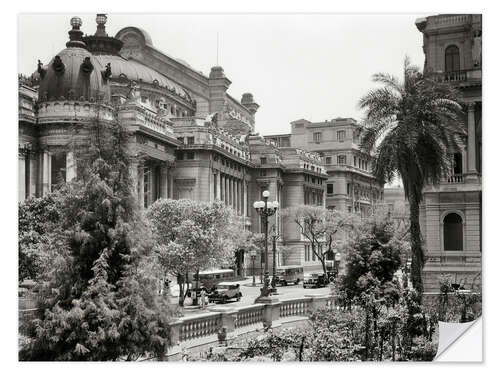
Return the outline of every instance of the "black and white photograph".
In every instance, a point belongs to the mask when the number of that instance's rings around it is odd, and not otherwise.
[[[455,341],[444,336],[481,318],[483,305],[482,241],[483,221],[482,198],[482,13],[439,12],[386,14],[326,13],[241,14],[107,13],[98,9],[94,12],[18,13],[17,202],[17,251],[18,358],[20,362],[42,361],[239,362],[272,362],[432,362]]]

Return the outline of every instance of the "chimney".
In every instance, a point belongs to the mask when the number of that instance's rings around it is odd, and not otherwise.
[[[244,93],[242,96],[241,103],[244,107],[248,109],[252,116],[254,116],[257,111],[259,107],[259,106],[255,101],[254,103],[253,95],[250,93]]]
[[[231,82],[225,75],[222,67],[216,66],[212,68],[209,77],[209,112],[213,113],[217,112],[222,113],[224,109],[225,99],[226,93],[231,83]]]

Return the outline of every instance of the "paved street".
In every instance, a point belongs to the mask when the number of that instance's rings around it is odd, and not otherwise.
[[[252,305],[260,293],[260,289],[263,285],[257,283],[255,287],[252,284],[252,279],[251,277],[239,282],[240,284],[240,289],[243,296],[239,302],[235,300],[227,303],[228,304],[217,304],[218,306],[237,307]],[[308,294],[326,294],[330,292],[329,287],[309,289],[304,289],[302,283],[298,285],[293,285],[282,287],[278,287],[278,293],[277,297],[280,299],[286,299],[302,297]],[[203,311],[200,309],[187,307],[183,310],[185,315],[199,314]],[[174,286],[173,291],[174,298],[172,298],[172,302],[177,302],[177,296],[178,292],[176,292],[177,288]],[[207,306],[213,306],[216,304],[212,303]]]

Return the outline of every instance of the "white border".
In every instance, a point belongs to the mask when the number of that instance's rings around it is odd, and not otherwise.
[[[90,371],[99,373],[119,370],[122,374],[135,373],[142,367],[142,371],[154,372],[207,373],[251,373],[267,371],[302,374],[306,371],[347,371],[357,373],[416,373],[452,370],[454,374],[468,373],[487,367],[494,367],[497,358],[498,320],[498,299],[494,297],[498,291],[498,273],[492,269],[500,264],[495,238],[496,226],[494,213],[499,206],[498,179],[494,166],[497,159],[499,127],[496,112],[498,100],[499,75],[498,40],[495,36],[500,35],[498,13],[498,5],[493,2],[462,0],[449,1],[421,0],[417,2],[387,1],[347,1],[343,2],[304,0],[273,1],[267,0],[237,1],[205,1],[201,0],[148,2],[134,1],[99,1],[95,0],[75,1],[44,1],[22,0],[2,3],[2,73],[5,80],[1,91],[2,115],[2,182],[1,186],[2,212],[1,219],[3,254],[6,258],[3,262],[2,276],[1,343],[2,367],[4,373],[59,373],[86,374]],[[198,13],[208,12],[223,13],[310,12],[359,13],[483,13],[484,76],[483,125],[484,155],[483,172],[484,230],[484,314],[488,328],[485,335],[485,360],[487,364],[482,366],[458,364],[434,365],[400,364],[314,364],[304,367],[299,363],[270,365],[248,364],[232,365],[199,363],[195,364],[91,364],[45,363],[17,364],[17,192],[17,144],[17,62],[12,52],[17,50],[17,14],[21,12],[38,12],[57,13],[62,11],[77,13],[102,11],[106,12],[157,13],[161,12]]]

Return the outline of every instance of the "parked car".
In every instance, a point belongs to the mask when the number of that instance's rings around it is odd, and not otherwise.
[[[329,282],[328,278],[327,276],[326,278],[324,273],[310,273],[312,274],[308,274],[304,275],[303,288],[317,288],[326,286]]]
[[[221,282],[216,285],[215,289],[210,292],[209,297],[209,303],[214,302],[220,302],[225,303],[231,300],[235,300],[240,301],[242,294],[240,290],[240,284],[232,282],[227,281],[225,282]]]
[[[289,284],[293,284],[297,285],[304,277],[303,271],[303,267],[299,266],[295,266],[278,266],[276,274],[277,283],[283,286],[287,286]]]

